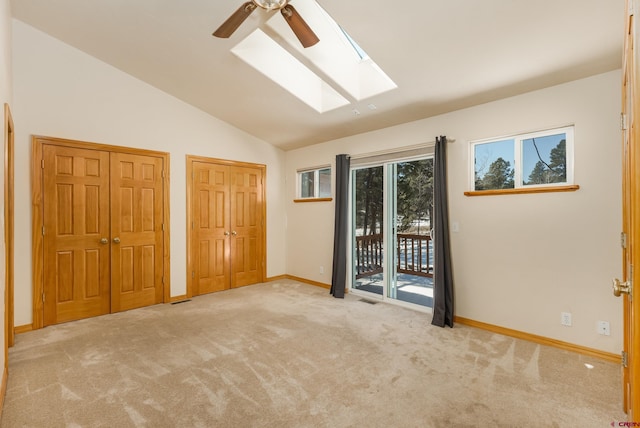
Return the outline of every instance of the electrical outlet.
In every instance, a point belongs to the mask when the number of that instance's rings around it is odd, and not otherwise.
[[[566,312],[562,312],[561,315],[561,324],[565,326],[571,326],[572,324],[572,317],[571,313]]]
[[[319,267],[319,272],[321,275],[324,274],[324,267],[322,266]]]
[[[598,321],[597,325],[597,329],[598,333],[599,334],[607,336],[610,336],[610,323],[606,321]]]

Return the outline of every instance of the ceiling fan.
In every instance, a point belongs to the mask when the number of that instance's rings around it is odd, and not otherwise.
[[[288,4],[290,0],[254,0],[246,2],[223,23],[212,35],[221,38],[229,38],[257,7],[263,8],[268,11],[279,10],[301,43],[305,48],[315,45],[319,40],[317,36],[303,19],[292,5]]]

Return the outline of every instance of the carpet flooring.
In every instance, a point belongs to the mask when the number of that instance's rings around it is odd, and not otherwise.
[[[50,327],[16,336],[16,345],[10,350],[8,387],[0,427],[462,427],[604,427],[626,419],[621,409],[620,367],[616,364],[464,326],[444,329],[430,326],[431,315],[384,303],[369,304],[350,294],[344,299],[332,299],[327,290],[291,281],[278,281],[198,297],[177,305],[160,305]]]

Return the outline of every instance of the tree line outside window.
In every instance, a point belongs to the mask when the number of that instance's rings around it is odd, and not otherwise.
[[[428,234],[433,213],[433,158],[411,161],[397,162],[395,182],[397,233],[408,232],[420,234]],[[384,166],[373,167],[356,170],[354,175],[355,209],[355,225],[358,236],[373,235],[383,233],[383,219],[384,207],[383,203],[384,171]]]

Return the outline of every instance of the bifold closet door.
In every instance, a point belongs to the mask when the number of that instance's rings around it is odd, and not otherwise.
[[[191,251],[194,256],[193,268],[194,286],[193,295],[199,295],[229,289],[231,284],[230,250],[231,236],[230,221],[229,166],[193,161],[192,210],[192,239],[193,247]]]
[[[43,276],[44,326],[156,304],[163,301],[164,240],[163,231],[163,159],[158,157],[44,144],[43,149],[43,245],[44,249]]]
[[[247,167],[232,167],[230,184],[231,222],[231,246],[232,288],[258,283],[262,280],[262,229],[263,225],[262,204],[262,169]]]
[[[49,145],[43,145],[43,159],[44,253],[44,326],[110,313],[109,206],[109,152]]]
[[[111,213],[111,311],[115,312],[162,303],[163,297],[163,159],[158,157],[120,153],[111,153]]]
[[[192,281],[191,295],[199,295],[257,283],[263,281],[263,229],[264,225],[263,200],[263,168],[241,165],[230,162],[223,163],[209,162],[205,160],[191,160],[192,173],[190,223],[191,230],[190,261]]]

